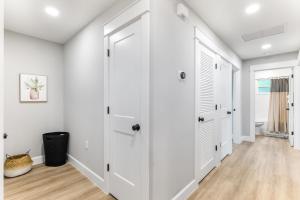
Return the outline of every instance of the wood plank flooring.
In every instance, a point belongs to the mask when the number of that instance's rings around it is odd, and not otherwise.
[[[40,166],[35,167],[31,172],[23,176],[9,179],[5,179],[5,185],[4,189],[5,195],[5,200],[113,200],[115,199],[105,194],[88,180],[87,178],[80,173],[75,168],[68,164],[61,167],[55,168]]]
[[[258,136],[255,143],[246,143],[236,146],[233,154],[225,159],[220,167],[212,171],[201,183],[199,187],[189,199],[190,200],[300,200],[300,151],[297,151],[290,147],[287,141],[282,139],[260,136]]]
[[[300,200],[300,151],[296,151],[289,146],[286,140],[276,138],[262,137],[257,137],[256,143],[245,143],[235,146],[234,153],[223,161],[221,166],[211,172],[201,183],[199,187],[188,200]],[[50,168],[42,166],[38,166],[27,175],[11,179],[5,179],[5,200],[113,200],[115,199],[105,194],[95,186],[86,178],[70,165],[66,165],[58,168]]]

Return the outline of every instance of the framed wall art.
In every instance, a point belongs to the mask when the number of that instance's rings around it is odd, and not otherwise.
[[[20,102],[47,102],[47,76],[42,75],[26,74],[20,74],[19,80],[20,82]]]

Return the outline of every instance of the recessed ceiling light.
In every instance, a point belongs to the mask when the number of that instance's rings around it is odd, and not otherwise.
[[[251,4],[253,5],[249,5],[246,9],[246,11],[245,9],[246,14],[250,15],[255,13],[259,11],[260,9],[260,4]]]
[[[51,6],[47,6],[45,9],[45,12],[49,15],[53,17],[58,17],[60,14],[59,10],[56,8]]]
[[[263,44],[261,48],[264,50],[267,50],[271,48],[273,46],[270,44],[264,44],[264,46]]]

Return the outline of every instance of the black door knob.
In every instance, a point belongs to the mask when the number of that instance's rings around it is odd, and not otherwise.
[[[140,125],[138,124],[134,125],[132,127],[133,132],[134,131],[140,131]]]
[[[4,133],[3,136],[4,139],[7,139],[8,138],[8,134],[6,133]]]
[[[200,122],[204,122],[206,120],[202,117],[199,117],[198,120]]]

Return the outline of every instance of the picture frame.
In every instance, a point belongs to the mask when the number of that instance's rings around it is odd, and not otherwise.
[[[48,100],[48,78],[46,75],[26,74],[20,74],[19,77],[19,92],[20,102],[23,103],[38,103],[47,102]]]

